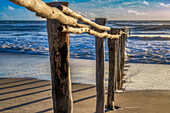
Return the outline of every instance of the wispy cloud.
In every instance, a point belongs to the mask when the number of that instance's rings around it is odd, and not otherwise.
[[[141,1],[137,1],[133,2],[124,2],[123,5],[129,5],[139,3]]]
[[[15,9],[13,7],[9,6],[8,5],[8,10],[14,11]]]
[[[170,4],[158,3],[157,7],[170,8]]]
[[[8,15],[1,12],[0,13],[0,19],[9,19]]]
[[[170,8],[170,4],[165,4],[161,2],[162,3],[158,3],[157,7]]]
[[[146,5],[149,5],[149,3],[145,1],[141,2]]]
[[[146,15],[146,13],[137,11],[135,10],[128,10],[128,13],[131,15]]]

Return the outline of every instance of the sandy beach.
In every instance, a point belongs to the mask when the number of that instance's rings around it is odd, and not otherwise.
[[[52,113],[52,107],[51,86],[50,79],[49,60],[48,56],[34,55],[0,54],[0,103],[0,112],[5,113]],[[105,110],[109,113],[119,112],[126,113],[168,113],[170,110],[170,101],[169,103],[170,95],[170,79],[169,75],[170,71],[169,69],[169,65],[151,64],[142,64],[130,63],[126,68],[126,75],[124,79],[127,81],[124,85],[125,91],[117,91],[115,95],[116,106],[122,107],[119,111],[111,111]],[[74,113],[95,113],[96,98],[95,79],[95,61],[91,60],[75,59],[70,59],[71,73],[73,85],[72,86],[73,91],[74,109]],[[107,85],[107,77],[108,71],[106,71],[106,83]],[[106,70],[108,69],[107,64],[106,62]],[[77,82],[79,84],[73,84]],[[107,94],[107,87],[106,92]]]
[[[27,78],[11,78],[5,79],[1,78],[0,81],[0,112],[3,113],[52,113],[52,104],[51,89],[51,85],[50,81],[42,80]],[[115,95],[116,101],[116,106],[123,108],[119,111],[109,111],[105,110],[109,113],[114,113],[118,112],[125,113],[169,113],[170,109],[170,105],[169,101],[170,95],[170,91],[156,90],[148,91],[129,91],[117,93]],[[74,109],[74,113],[94,113],[95,111],[96,95],[96,90],[94,85],[73,84],[72,87],[73,91]]]

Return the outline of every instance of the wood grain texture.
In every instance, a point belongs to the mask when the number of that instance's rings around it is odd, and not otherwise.
[[[118,85],[118,90],[120,90],[121,78],[121,47],[120,38],[118,41],[118,78],[117,76],[118,83],[117,81]],[[121,37],[122,36],[118,37],[121,38]]]
[[[52,87],[53,105],[54,109],[54,113],[73,113],[73,104],[71,88],[70,70],[69,63],[69,33],[63,33],[59,31],[57,29],[61,24],[59,21],[50,19],[47,19],[47,24],[48,40],[49,44],[50,60],[51,69]],[[49,3],[50,6],[55,6],[60,5],[65,3],[58,3],[52,2],[54,3]],[[66,3],[65,5],[67,5]]]
[[[61,22],[62,24],[76,26],[77,24],[77,19],[74,18],[66,15],[61,11],[57,8],[55,7],[51,7],[47,5],[47,4],[40,0],[9,0],[12,2],[18,5],[25,7],[29,10],[33,12],[36,12],[38,16],[39,16],[50,19],[55,19]],[[49,3],[52,4],[56,2],[51,2],[53,3]],[[58,5],[52,5],[55,6],[60,6]],[[61,5],[62,5],[60,1],[59,3]]]
[[[104,66],[105,58],[104,39],[101,39],[97,37],[95,39],[96,44],[95,42],[96,50],[96,88],[97,96],[96,109],[96,113],[104,113],[105,111],[105,80],[104,75],[105,77]],[[104,18],[99,18],[95,19],[96,23],[101,25],[105,25],[106,21],[106,19]],[[105,31],[97,30],[99,32],[103,32]]]
[[[108,88],[107,103],[107,109],[113,110],[115,109],[114,106],[115,105],[114,100],[114,95],[115,85],[116,69],[117,64],[116,66],[116,64],[117,60],[116,62],[117,58],[116,45],[117,40],[115,39],[108,39],[109,56],[109,75],[108,84]],[[115,29],[111,29],[111,34],[115,34]]]

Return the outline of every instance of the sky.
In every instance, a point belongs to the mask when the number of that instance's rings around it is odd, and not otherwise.
[[[76,12],[90,19],[99,18],[106,18],[109,20],[170,20],[170,0],[57,0],[60,1],[64,1],[69,2],[69,8],[70,8]],[[25,8],[17,5],[13,3],[8,0],[0,0],[0,20],[41,20],[41,18],[34,15],[36,14],[30,11],[29,11]],[[46,3],[49,2],[58,1],[56,0],[41,0]]]

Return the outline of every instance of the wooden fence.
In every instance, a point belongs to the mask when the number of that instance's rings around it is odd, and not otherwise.
[[[127,38],[127,29],[124,28],[120,29],[112,28],[105,26],[106,22],[106,18],[96,18],[94,23],[91,21],[74,12],[68,8],[68,2],[51,2],[46,4],[40,0],[9,0],[17,4],[23,6],[32,11],[37,13],[36,15],[47,19],[47,27],[49,47],[50,57],[51,73],[52,83],[52,87],[53,105],[54,113],[73,113],[73,104],[71,84],[70,74],[69,59],[69,32],[74,33],[81,33],[85,32],[95,36],[96,58],[96,90],[97,94],[96,109],[96,113],[105,113],[105,73],[104,66],[105,60],[104,39],[108,37],[109,59],[109,70],[108,89],[107,102],[106,109],[114,110],[115,103],[114,102],[114,94],[115,90],[118,90],[122,88],[122,79],[124,75],[123,70],[124,70],[125,48],[125,42]],[[78,24],[77,19],[82,22],[87,23],[85,24]],[[85,25],[87,24],[91,25],[92,26]],[[109,32],[105,32],[106,29]]]

